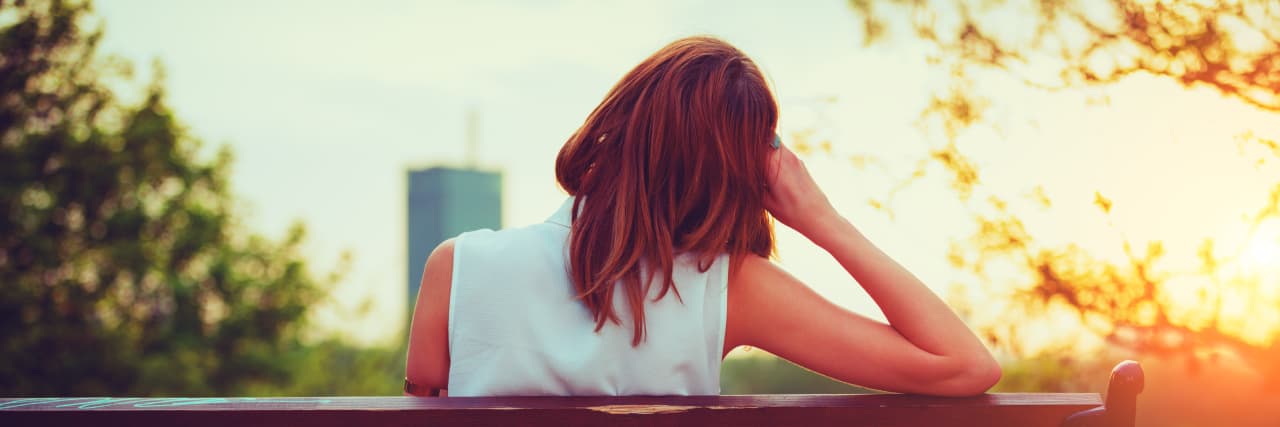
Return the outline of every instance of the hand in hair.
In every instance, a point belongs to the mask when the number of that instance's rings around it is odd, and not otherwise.
[[[823,220],[838,216],[825,194],[813,179],[802,161],[784,144],[770,154],[767,173],[768,179],[768,190],[765,200],[765,207],[775,219],[807,236],[821,227]]]
[[[771,154],[766,207],[777,220],[793,228],[830,253],[878,304],[889,323],[873,320],[831,303],[769,260],[759,256],[747,255],[730,271],[725,352],[741,344],[758,347],[810,369],[841,381],[889,391],[952,396],[980,394],[989,389],[1001,376],[1000,368],[983,344],[939,297],[908,271],[880,250],[835,210],[796,155],[784,147]]]

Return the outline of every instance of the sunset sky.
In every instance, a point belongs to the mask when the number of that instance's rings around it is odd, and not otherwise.
[[[225,144],[234,150],[233,189],[245,206],[247,228],[277,238],[297,219],[308,226],[307,252],[314,268],[326,272],[345,249],[354,255],[351,270],[317,320],[323,328],[365,343],[387,343],[403,332],[406,168],[462,162],[466,110],[479,113],[479,164],[504,171],[505,226],[542,222],[565,197],[554,182],[553,159],[558,149],[619,77],[650,53],[678,37],[697,34],[718,35],[752,56],[772,80],[781,103],[781,133],[785,136],[810,132],[833,141],[833,153],[812,152],[804,159],[839,209],[884,249],[941,293],[960,280],[945,258],[949,242],[971,235],[974,225],[937,167],[893,198],[892,216],[871,207],[868,199],[883,199],[941,139],[919,116],[932,94],[951,85],[948,70],[928,64],[926,46],[904,39],[864,48],[857,19],[843,1],[815,1],[786,6],[764,1],[539,2],[317,1],[159,2],[108,0],[95,3],[106,29],[101,51],[133,60],[144,83],[154,58],[165,64],[170,105],[208,151]],[[978,126],[959,138],[960,148],[979,164],[985,197],[994,194],[1011,201],[1033,235],[1052,245],[1076,244],[1104,259],[1121,259],[1124,239],[1143,247],[1150,240],[1164,240],[1170,271],[1195,268],[1195,251],[1205,237],[1218,239],[1220,248],[1248,248],[1239,268],[1251,272],[1280,272],[1280,225],[1269,223],[1251,235],[1242,218],[1265,204],[1268,189],[1280,179],[1280,160],[1238,145],[1242,132],[1280,140],[1280,114],[1264,112],[1206,88],[1185,89],[1170,79],[1140,74],[1105,88],[1049,92],[1028,88],[1015,80],[983,75],[977,83],[991,100],[985,114],[995,126]],[[821,293],[857,311],[879,316],[873,304],[830,258],[789,231],[779,231],[781,263]],[[1039,208],[1029,195],[1039,185],[1053,202],[1049,210]],[[1111,216],[1104,216],[1094,204],[1096,192],[1114,201]],[[857,154],[879,160],[860,170],[849,159]],[[1280,289],[1273,273],[1262,285],[1274,296]],[[363,301],[370,301],[370,311],[356,316]]]

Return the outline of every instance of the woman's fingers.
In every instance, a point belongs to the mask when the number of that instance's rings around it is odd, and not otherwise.
[[[781,163],[784,151],[789,151],[785,145],[781,145],[776,149],[772,150],[767,161],[766,178],[767,179],[766,186],[771,190],[777,186],[781,171]]]
[[[809,220],[828,213],[833,210],[826,196],[813,179],[801,159],[784,144],[771,154],[769,170],[771,175],[766,202],[766,207],[777,220],[803,233],[810,231]]]

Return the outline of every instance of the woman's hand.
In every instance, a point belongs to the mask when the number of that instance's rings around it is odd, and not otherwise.
[[[804,164],[787,146],[782,145],[770,155],[767,172],[768,179],[765,206],[774,218],[804,235],[812,237],[819,232],[825,221],[838,216],[827,197],[812,178]]]
[[[879,306],[889,324],[866,318],[832,303],[765,258],[749,256],[730,276],[725,352],[739,344],[758,347],[838,380],[890,391],[956,396],[981,394],[994,385],[1001,376],[1000,367],[982,342],[948,306],[921,281],[878,248],[834,209],[800,160],[784,146],[771,154],[765,206],[777,220],[792,227],[832,255]]]

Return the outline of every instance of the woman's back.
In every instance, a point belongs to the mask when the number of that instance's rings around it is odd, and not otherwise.
[[[621,293],[613,294],[621,324],[606,324],[597,332],[594,317],[576,296],[569,274],[568,249],[572,198],[544,223],[500,231],[483,230],[464,234],[455,240],[448,333],[450,360],[448,387],[450,396],[543,395],[710,395],[719,394],[719,369],[723,350],[728,256],[718,257],[704,273],[691,257],[678,256],[672,270],[678,298],[674,292],[657,300],[660,286],[650,286],[645,306],[647,335],[641,344],[633,348],[631,316]]]
[[[640,63],[623,77],[562,147],[555,163],[557,182],[578,203],[568,203],[549,223],[510,231],[470,233],[442,244],[428,259],[411,330],[405,392],[419,396],[446,387],[451,395],[546,395],[715,394],[718,390],[718,369],[723,351],[738,346],[756,347],[842,381],[885,390],[948,395],[981,394],[999,379],[1000,368],[982,343],[934,292],[868,240],[849,220],[837,212],[801,162],[777,136],[778,106],[761,71],[745,54],[721,40],[693,36],[673,42]],[[867,318],[830,302],[772,262],[774,218],[827,251],[880,307],[888,323]]]

